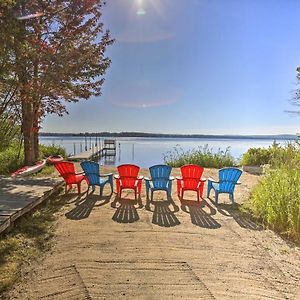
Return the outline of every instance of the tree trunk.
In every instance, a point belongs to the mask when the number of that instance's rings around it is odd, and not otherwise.
[[[34,150],[35,161],[37,161],[39,157],[39,133],[38,131],[34,131],[33,134]],[[37,127],[35,127],[39,125],[34,125],[34,128],[38,128]]]
[[[25,165],[32,165],[34,164],[36,160],[35,156],[34,143],[34,137],[32,129],[33,125],[33,117],[32,106],[30,102],[23,99],[22,104],[22,118],[23,120],[22,125],[22,129],[24,141],[24,153],[25,157],[24,161]]]

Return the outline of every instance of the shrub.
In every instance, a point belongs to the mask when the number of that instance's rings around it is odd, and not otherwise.
[[[180,167],[186,164],[196,164],[205,167],[219,168],[226,167],[235,166],[235,161],[230,152],[228,147],[225,151],[219,150],[215,153],[206,145],[203,147],[199,147],[196,149],[185,151],[178,145],[171,151],[164,155],[164,160],[166,164],[172,167]]]
[[[270,153],[269,149],[261,148],[251,148],[244,154],[243,155],[241,163],[243,165],[261,165],[268,164],[270,161]]]
[[[55,145],[40,145],[39,148],[40,154],[40,158],[46,158],[50,156],[53,156],[60,155],[64,157],[66,157],[66,153],[65,149],[59,146]]]
[[[0,152],[0,174],[9,174],[14,171],[20,168],[23,164],[24,158],[22,149],[20,149],[20,147],[19,143],[15,142],[14,141],[11,145],[4,150]]]
[[[254,216],[262,220],[266,225],[272,229],[288,236],[296,240],[300,241],[300,180],[300,172],[299,168],[292,168],[288,165],[282,165],[274,170],[270,170],[263,178],[261,182],[255,187],[251,194],[249,204]]]
[[[290,164],[294,165],[296,163],[297,165],[300,161],[300,144],[297,142],[291,142],[284,146],[280,146],[274,142],[269,148],[250,148],[243,156],[241,162],[242,165],[261,165],[268,164],[272,167],[275,168],[282,165]]]

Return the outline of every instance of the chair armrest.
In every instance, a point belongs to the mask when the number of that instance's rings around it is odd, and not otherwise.
[[[217,181],[212,178],[209,178],[206,180],[217,183],[220,181]]]
[[[81,175],[85,173],[83,172],[78,172],[80,173],[75,173],[75,175]]]
[[[117,174],[115,174],[114,177],[116,179],[120,179],[120,176]]]
[[[138,175],[137,180],[141,180],[145,177],[143,176],[139,176]]]
[[[202,182],[208,181],[207,180],[207,178],[204,177],[199,180]]]
[[[182,177],[178,176],[176,176],[177,181],[178,180],[182,180]]]
[[[144,177],[144,180],[147,181],[151,181],[151,179],[147,177]]]
[[[170,176],[169,179],[171,181],[173,181],[175,179],[174,176]]]
[[[239,181],[237,181],[236,184],[238,185],[243,184]]]
[[[114,174],[112,173],[108,173],[106,174],[100,174],[100,177],[106,177],[111,176]]]

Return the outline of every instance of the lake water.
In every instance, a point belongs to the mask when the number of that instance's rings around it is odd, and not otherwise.
[[[125,163],[133,163],[146,168],[152,165],[164,162],[164,155],[167,154],[176,147],[181,148],[185,151],[198,148],[207,145],[216,152],[220,149],[224,151],[229,147],[231,153],[236,159],[240,159],[243,153],[247,151],[251,147],[268,147],[273,143],[273,139],[230,139],[192,138],[124,138],[116,138],[117,146],[117,152],[116,157],[112,157],[108,159],[102,158],[100,163],[106,165],[117,165]],[[85,139],[84,137],[67,137],[63,136],[59,137],[52,137],[41,137],[40,141],[43,144],[49,145],[53,144],[63,146],[69,155],[74,155],[74,149],[77,155],[81,150],[84,151],[86,145],[88,148],[96,143],[96,138],[94,137]],[[280,141],[281,145],[285,143],[285,141]],[[99,145],[99,138],[97,142]]]

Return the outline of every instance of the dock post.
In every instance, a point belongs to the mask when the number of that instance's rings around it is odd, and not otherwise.
[[[76,154],[76,144],[74,142],[74,157]]]

